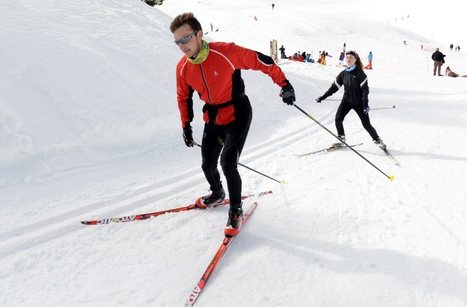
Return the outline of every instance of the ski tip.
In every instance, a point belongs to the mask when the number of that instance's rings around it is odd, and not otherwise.
[[[389,176],[389,178],[391,182],[394,181],[395,177],[396,176]]]
[[[283,179],[281,179],[280,182],[282,184],[286,184],[286,181]]]

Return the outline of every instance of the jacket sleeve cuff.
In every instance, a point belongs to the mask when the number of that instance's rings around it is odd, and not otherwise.
[[[286,86],[288,83],[289,85],[289,83],[288,79],[283,79],[285,80],[277,84],[281,87],[282,87]]]

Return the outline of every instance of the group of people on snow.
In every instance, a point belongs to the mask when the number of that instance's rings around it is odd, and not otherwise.
[[[433,75],[443,76],[443,74],[441,74],[441,68],[445,62],[445,59],[446,55],[442,53],[439,49],[440,48],[436,48],[436,50],[432,55],[432,59],[434,64]],[[455,77],[467,77],[467,75],[461,75],[452,71],[448,65],[444,73],[444,76]]]
[[[458,45],[454,47],[454,44],[451,43],[450,46],[450,50],[453,51],[453,48],[455,52],[460,52],[460,46]]]
[[[176,91],[185,145],[191,147],[199,144],[195,142],[191,125],[194,116],[193,105],[193,95],[195,91],[199,94],[199,98],[204,102],[203,113],[204,126],[201,143],[202,169],[210,188],[211,194],[199,198],[196,203],[201,208],[214,206],[224,201],[226,195],[218,169],[219,159],[226,180],[230,203],[227,222],[224,232],[227,237],[235,236],[239,232],[243,219],[243,214],[241,194],[242,190],[242,181],[237,166],[249,131],[253,113],[249,98],[245,93],[245,85],[241,75],[241,70],[248,69],[257,70],[269,76],[275,84],[279,86],[282,102],[289,106],[294,106],[296,96],[294,88],[283,72],[271,57],[260,52],[239,46],[234,43],[216,42],[208,42],[203,39],[203,31],[200,23],[192,13],[184,13],[175,17],[171,23],[170,27],[175,43],[184,54],[178,63],[176,69]],[[315,100],[320,103],[344,86],[344,94],[336,113],[335,122],[338,138],[345,143],[344,117],[352,110],[356,112],[363,126],[377,145],[385,149],[385,145],[370,122],[369,91],[368,78],[364,71],[360,56],[353,50],[344,53],[346,67],[336,78],[328,90]],[[281,46],[281,55],[285,55],[285,50]]]
[[[302,62],[315,63],[315,61],[313,58],[312,53],[301,52],[299,51],[290,56],[286,56],[284,44],[279,48],[281,55],[281,59],[286,59],[294,61]],[[319,51],[319,56],[316,62],[323,65],[327,65],[327,58],[332,56],[328,52],[323,50],[324,51]],[[373,54],[371,50],[367,56],[368,64],[363,69],[373,69],[372,63],[373,61]],[[342,66],[345,58],[345,53],[346,43],[344,43],[343,51],[341,53],[340,51],[338,66]]]
[[[291,56],[285,58],[291,60],[293,61],[304,62],[314,63],[314,60],[311,54],[312,53],[301,52],[299,51],[295,53]]]

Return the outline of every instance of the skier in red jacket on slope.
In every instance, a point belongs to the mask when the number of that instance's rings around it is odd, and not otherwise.
[[[243,217],[241,197],[242,183],[237,167],[238,161],[247,137],[252,117],[252,110],[249,99],[245,94],[245,88],[241,73],[242,69],[259,70],[268,75],[276,84],[282,88],[280,94],[284,103],[293,105],[295,98],[294,90],[282,71],[275,63],[272,58],[261,53],[237,45],[233,43],[215,42],[208,43],[203,38],[203,32],[199,22],[192,13],[184,13],[174,18],[170,26],[176,44],[184,54],[176,68],[177,98],[181,119],[185,144],[190,147],[194,145],[192,129],[190,124],[193,118],[193,95],[194,91],[198,92],[200,98],[205,104],[203,108],[203,118],[205,122],[201,147],[202,155],[202,169],[210,186],[211,194],[200,198],[196,204],[201,207],[211,206],[224,201],[225,195],[217,165],[220,155],[220,163],[227,182],[230,201],[230,207],[228,220],[225,230],[225,236],[235,236],[239,231]]]

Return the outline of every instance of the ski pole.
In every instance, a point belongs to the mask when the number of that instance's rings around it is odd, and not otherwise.
[[[316,123],[321,127],[332,135],[342,143],[358,155],[376,169],[391,181],[393,181],[395,177],[394,176],[390,176],[388,175],[361,154],[359,152],[342,140],[335,134],[323,125],[317,120],[306,112],[301,108],[298,105],[294,104],[295,107]]]
[[[256,170],[250,167],[239,162],[238,161],[238,165],[239,165],[258,174],[263,176],[278,183],[282,184],[286,183],[284,179],[280,180],[280,181],[274,178]],[[201,148],[201,145],[196,142],[193,142],[193,144]],[[222,142],[221,143],[223,146]]]
[[[394,104],[392,107],[388,107],[374,108],[370,109],[371,111],[376,110],[392,109],[393,109],[397,108],[396,107]]]

